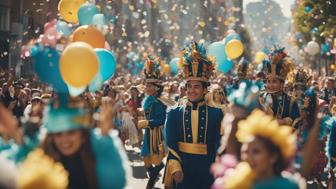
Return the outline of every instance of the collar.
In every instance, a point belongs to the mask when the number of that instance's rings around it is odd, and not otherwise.
[[[191,102],[193,101],[188,100],[187,105],[187,106],[191,106],[193,110],[197,110],[198,107],[204,105],[205,105],[205,99],[203,98],[197,101]]]

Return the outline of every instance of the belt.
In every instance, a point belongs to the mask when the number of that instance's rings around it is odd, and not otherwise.
[[[178,142],[178,147],[179,151],[186,153],[193,154],[203,155],[207,155],[207,145],[205,144],[196,144],[192,143]]]

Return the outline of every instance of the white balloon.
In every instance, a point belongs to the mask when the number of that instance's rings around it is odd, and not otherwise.
[[[318,52],[319,54],[320,48],[318,43],[314,41],[310,41],[307,45],[307,53],[311,55],[316,55]]]

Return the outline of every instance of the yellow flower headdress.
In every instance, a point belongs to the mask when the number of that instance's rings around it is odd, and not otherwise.
[[[292,128],[288,126],[283,125],[279,126],[277,120],[261,111],[262,110],[254,110],[249,117],[245,120],[240,121],[238,124],[238,130],[236,134],[239,141],[243,143],[249,142],[252,137],[258,136],[269,139],[271,141],[280,148],[282,155],[286,158],[292,157],[294,154],[296,149],[295,144],[296,139],[294,134],[292,134]]]
[[[46,155],[44,153],[42,149],[37,149],[30,153],[27,158],[19,168],[18,189],[66,189],[68,185],[68,173],[61,164],[56,162]]]

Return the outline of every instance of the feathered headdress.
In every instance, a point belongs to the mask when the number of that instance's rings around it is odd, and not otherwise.
[[[195,80],[204,82],[208,83],[210,78],[213,74],[213,72],[215,68],[215,59],[212,57],[207,56],[206,51],[202,44],[198,44],[195,42],[193,42],[189,44],[182,50],[180,61],[180,64],[184,65],[183,66],[183,71],[184,77],[187,81],[191,80]]]
[[[284,48],[278,48],[276,47],[269,55],[269,60],[264,60],[263,63],[264,70],[267,78],[277,78],[283,80],[283,81],[286,80],[288,73],[293,69],[293,65],[292,61],[289,57],[284,51]]]
[[[299,68],[293,71],[288,74],[287,79],[288,83],[294,84],[294,86],[302,86],[306,87],[311,79],[312,79],[311,75],[308,72],[308,71],[302,68]]]
[[[155,57],[149,55],[147,58],[144,69],[145,79],[146,77],[146,82],[153,82],[157,83],[158,82],[162,82],[161,67],[162,62],[160,58],[159,57],[155,58]]]
[[[268,139],[274,143],[274,144],[280,148],[283,157],[288,158],[292,157],[294,155],[296,148],[295,142],[296,138],[294,134],[292,134],[292,128],[289,126],[279,126],[278,121],[273,118],[273,117],[266,114],[260,110],[254,110],[246,120],[243,120],[238,123],[238,130],[236,134],[239,141],[243,143],[249,142],[252,137],[259,136]]]

